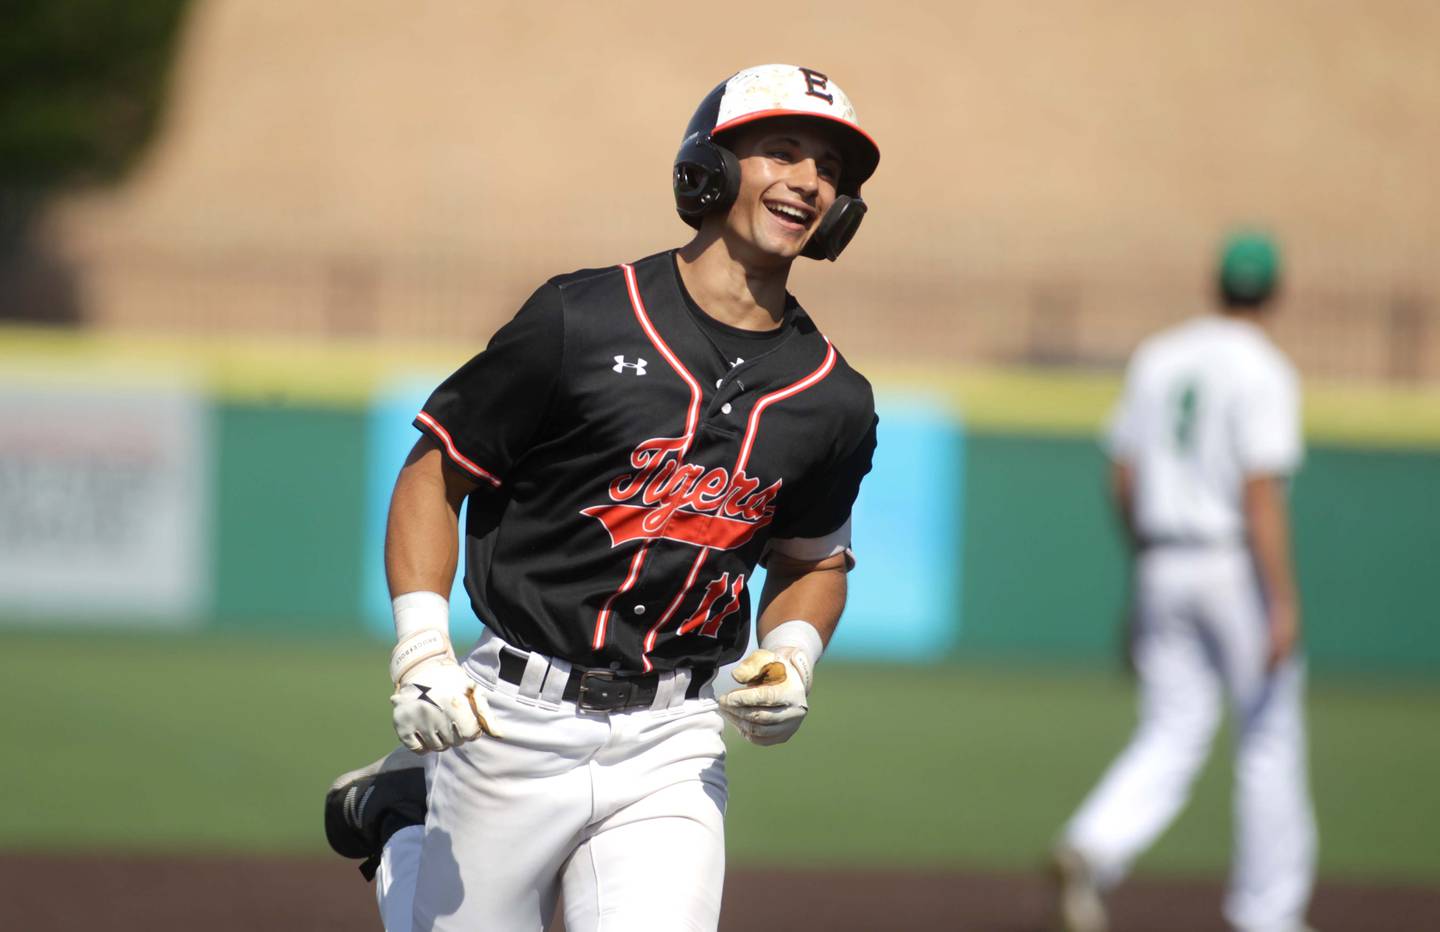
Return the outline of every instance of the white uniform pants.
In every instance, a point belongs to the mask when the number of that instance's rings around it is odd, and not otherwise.
[[[1269,635],[1263,602],[1247,551],[1242,547],[1191,548],[1159,548],[1142,554],[1136,565],[1137,632],[1134,653],[1139,686],[1139,722],[1130,742],[1068,824],[1064,840],[1090,862],[1103,887],[1119,882],[1134,860],[1168,827],[1188,799],[1192,783],[1208,755],[1219,720],[1222,691],[1228,694],[1235,718],[1234,854],[1225,907],[1226,918],[1237,929],[1260,932],[1300,929],[1313,883],[1316,836],[1308,787],[1303,702],[1304,663],[1294,657],[1271,676],[1264,671]]]
[[[377,877],[377,892],[387,932],[541,931],[551,920],[558,895],[563,892],[566,926],[571,932],[713,930],[718,923],[724,868],[723,815],[727,797],[721,720],[708,687],[698,699],[685,699],[686,675],[667,677],[652,707],[620,713],[583,712],[558,697],[569,669],[533,654],[520,687],[497,679],[499,640],[487,634],[464,665],[485,691],[500,739],[485,738],[426,758],[431,782],[426,826],[399,831],[387,844]],[[413,908],[404,908],[413,890]]]

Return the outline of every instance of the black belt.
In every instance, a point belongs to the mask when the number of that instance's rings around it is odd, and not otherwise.
[[[576,703],[582,710],[611,712],[653,705],[663,675],[659,672],[644,674],[625,674],[606,669],[588,669],[573,665],[562,693],[562,700]],[[528,664],[528,654],[503,646],[499,653],[499,679],[520,686]],[[697,698],[705,684],[713,677],[714,668],[694,668],[684,697],[691,699]]]

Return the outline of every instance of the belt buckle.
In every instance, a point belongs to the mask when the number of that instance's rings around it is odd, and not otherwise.
[[[633,681],[618,679],[614,672],[606,670],[587,670],[581,675],[577,705],[580,709],[588,711],[613,711],[622,709],[630,705],[637,686]]]

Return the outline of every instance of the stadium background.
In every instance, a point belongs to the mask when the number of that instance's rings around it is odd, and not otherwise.
[[[736,66],[791,59],[828,70],[849,89],[884,153],[864,231],[838,266],[799,268],[794,289],[881,392],[882,453],[857,515],[855,596],[799,745],[766,752],[733,743],[728,921],[739,921],[780,869],[847,919],[817,913],[812,928],[1034,928],[1040,914],[1037,867],[1051,835],[1129,730],[1131,701],[1117,658],[1125,573],[1095,440],[1128,352],[1147,330],[1206,308],[1216,237],[1235,223],[1263,223],[1286,247],[1289,284],[1276,335],[1306,377],[1309,459],[1295,486],[1297,545],[1312,665],[1312,757],[1322,839],[1317,926],[1416,929],[1440,913],[1440,811],[1427,794],[1440,780],[1440,580],[1440,275],[1431,257],[1440,229],[1440,186],[1430,165],[1440,139],[1440,13],[1426,3],[1130,3],[834,5],[734,5],[719,25],[654,2],[601,6],[310,4],[208,0],[135,4],[123,15],[94,2],[14,7],[0,116],[0,668],[1,736],[0,887],[27,928],[126,927],[371,927],[368,894],[345,864],[324,854],[317,807],[328,778],[389,746],[377,526],[417,392],[465,359],[545,275],[657,251],[681,237],[664,181],[677,135],[697,97]],[[1121,908],[1136,928],[1213,928],[1228,835],[1226,762],[1219,746],[1194,804],[1150,856]]]

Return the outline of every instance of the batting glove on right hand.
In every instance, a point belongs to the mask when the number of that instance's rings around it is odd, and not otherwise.
[[[774,652],[760,648],[742,660],[731,673],[742,686],[725,694],[718,699],[721,714],[750,742],[764,747],[788,741],[799,728],[808,712],[809,663],[803,653],[792,647],[779,647]]]
[[[459,666],[448,639],[442,632],[427,628],[398,643],[392,654],[390,668],[396,690],[391,697],[393,722],[399,740],[412,751],[419,753],[443,750],[486,735],[500,737],[487,721],[490,711],[483,695],[477,692],[476,685]]]

